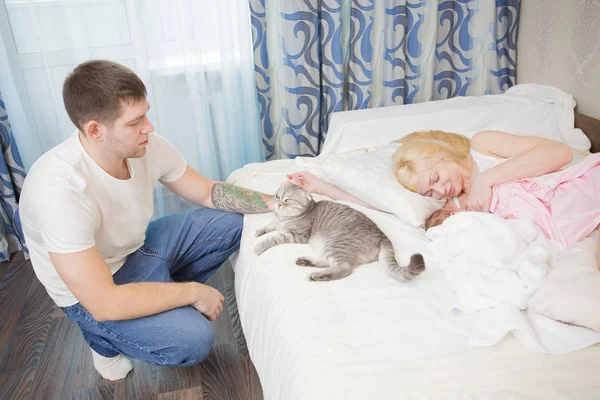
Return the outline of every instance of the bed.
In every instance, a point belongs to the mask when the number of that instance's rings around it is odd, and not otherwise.
[[[583,399],[600,398],[600,345],[593,331],[579,350],[548,352],[533,350],[511,333],[504,335],[493,345],[473,345],[473,332],[481,322],[475,313],[457,312],[457,293],[442,271],[429,263],[425,273],[409,285],[393,281],[378,263],[361,266],[349,277],[339,281],[316,283],[307,281],[309,270],[295,266],[295,258],[313,251],[308,245],[291,244],[278,246],[257,257],[253,251],[258,240],[253,233],[272,219],[272,215],[246,216],[240,252],[234,257],[235,286],[240,318],[251,358],[257,370],[266,400],[319,399]],[[288,173],[305,170],[322,176],[327,166],[379,148],[394,139],[413,130],[439,128],[471,134],[483,129],[494,129],[543,135],[555,135],[579,152],[600,151],[600,121],[574,113],[572,98],[547,87],[525,86],[508,94],[518,97],[487,96],[477,99],[453,99],[411,106],[392,107],[334,114],[322,154],[314,159],[281,160],[245,166],[231,175],[227,181],[257,190],[273,193]],[[371,217],[392,240],[399,260],[405,262],[413,251],[423,252],[426,262],[431,259],[430,242],[422,227],[392,214],[353,206]]]

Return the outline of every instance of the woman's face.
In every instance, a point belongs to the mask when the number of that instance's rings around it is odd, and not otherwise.
[[[432,197],[436,199],[449,199],[462,193],[465,188],[468,184],[468,178],[465,177],[464,168],[456,163],[443,160],[440,160],[430,168],[425,168],[418,173],[418,177],[417,192],[425,196]]]

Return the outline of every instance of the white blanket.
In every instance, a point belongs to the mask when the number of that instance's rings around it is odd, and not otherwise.
[[[445,273],[446,278],[453,286],[460,302],[455,308],[456,313],[468,313],[477,312],[475,326],[469,343],[476,346],[488,346],[496,344],[510,331],[529,348],[551,354],[558,354],[576,350],[600,342],[600,333],[591,330],[554,321],[541,315],[526,311],[529,300],[538,289],[562,250],[558,245],[547,240],[532,222],[525,220],[505,220],[493,214],[469,212],[457,214],[449,218],[441,225],[429,230],[426,235],[431,239],[430,252],[435,266]]]
[[[427,235],[432,241],[431,251],[436,264],[443,272],[456,289],[459,298],[466,311],[479,311],[503,303],[511,305],[519,309],[526,309],[529,298],[533,295],[549,272],[550,252],[546,238],[540,234],[532,222],[523,220],[506,220],[488,213],[465,212],[457,214],[449,218],[441,225],[428,230]]]

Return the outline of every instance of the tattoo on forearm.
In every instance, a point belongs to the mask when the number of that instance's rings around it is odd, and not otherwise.
[[[244,214],[252,214],[269,212],[268,201],[271,196],[229,184],[220,182],[214,184],[211,194],[211,199],[215,208],[220,210]]]

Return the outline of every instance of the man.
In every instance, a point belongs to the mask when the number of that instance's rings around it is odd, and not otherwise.
[[[215,320],[222,311],[224,298],[217,290],[203,284],[224,261],[239,248],[243,217],[239,214],[268,212],[271,205],[270,196],[208,179],[189,167],[174,146],[156,133],[146,114],[149,108],[144,84],[131,70],[117,63],[96,60],[81,64],[67,77],[63,89],[64,107],[79,132],[42,156],[31,168],[23,187],[20,205],[21,222],[35,272],[56,304],[78,325],[92,350],[94,366],[103,377],[110,380],[123,379],[132,368],[132,363],[124,356],[163,366],[188,366],[202,361],[209,353],[214,335],[210,320]],[[205,207],[166,217],[149,223],[153,213],[153,190],[157,180],[184,199]]]

